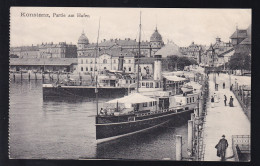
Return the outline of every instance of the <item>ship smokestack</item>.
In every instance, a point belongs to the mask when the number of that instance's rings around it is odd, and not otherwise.
[[[162,78],[162,65],[161,67],[162,63],[161,65],[162,57],[162,55],[155,55],[154,58],[155,56],[154,67],[154,80],[161,80]]]
[[[124,56],[119,56],[118,70],[121,71],[123,71],[123,68]]]

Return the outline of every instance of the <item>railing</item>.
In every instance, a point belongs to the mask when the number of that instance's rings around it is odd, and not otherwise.
[[[250,93],[250,95],[246,95],[246,94],[242,87],[244,86],[239,86],[239,88],[234,88],[233,87],[232,91],[237,99],[244,112],[250,121],[251,121],[251,91],[249,92],[250,91],[245,91],[248,93]],[[236,86],[238,87],[238,85]]]
[[[236,161],[250,161],[251,157],[251,139],[250,135],[233,135],[232,138],[232,147],[234,154],[234,156]]]

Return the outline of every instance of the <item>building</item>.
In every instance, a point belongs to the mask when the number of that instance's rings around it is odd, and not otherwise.
[[[201,62],[201,57],[203,53],[204,51],[205,53],[206,47],[207,46],[195,44],[193,41],[188,47],[180,47],[180,52],[184,55],[190,58],[192,58],[197,61],[198,64],[202,63]]]
[[[16,47],[11,47],[10,50],[9,55],[13,57],[13,56],[17,56],[21,58],[37,58],[39,54],[39,45],[34,46],[34,45],[30,46],[26,46]]]
[[[216,40],[215,44],[211,44],[209,48],[202,54],[201,58],[201,62],[203,66],[215,67],[223,65],[227,62],[228,62],[230,58],[233,54],[234,53],[234,49],[231,43],[229,41],[228,43],[221,41],[221,38],[217,37]]]
[[[77,62],[77,58],[10,58],[10,70],[13,71],[26,71],[31,70],[37,72],[45,71],[49,71],[72,72],[76,70]]]
[[[76,45],[68,44],[65,43],[67,42],[60,42],[57,44],[53,44],[53,42],[49,43],[42,43],[41,45],[33,46],[34,45],[30,46],[12,47],[10,49],[10,57],[11,55],[13,56],[15,55],[19,57],[20,58],[76,58],[77,56],[77,49]]]
[[[105,39],[100,42],[102,43],[99,43],[98,48],[101,50],[107,50],[115,46],[119,47],[123,50],[131,51],[134,55],[138,55],[139,47],[139,42],[135,39],[126,38],[124,39],[113,39],[107,40]],[[164,41],[163,43],[162,37],[158,31],[157,26],[154,32],[151,36],[149,41],[141,41],[140,45],[141,55],[142,56],[149,57],[153,57],[156,52],[162,47],[164,46]],[[95,50],[96,50],[97,44],[95,43],[89,43],[89,41],[84,32],[84,30],[78,40],[78,48],[77,52],[79,58],[81,56],[86,56]]]
[[[235,32],[230,36],[231,42],[234,47],[235,51],[235,53],[241,53],[249,55],[251,55],[251,25],[246,29],[239,29],[237,28]]]
[[[53,44],[53,42],[49,43],[43,43],[40,45],[39,46],[39,57],[37,58],[77,58],[77,49],[76,45],[68,44],[65,43],[67,42],[60,42],[57,44]]]

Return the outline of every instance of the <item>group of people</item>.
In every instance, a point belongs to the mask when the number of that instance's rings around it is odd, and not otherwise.
[[[215,104],[213,103],[219,102],[219,98],[217,94],[215,92],[213,96],[211,96],[211,107],[214,108],[215,106]],[[229,104],[230,107],[234,107],[233,103],[234,99],[231,95],[230,98],[230,100],[228,104]],[[224,103],[226,107],[227,105],[227,98],[225,94],[224,96]],[[223,82],[223,89],[225,89],[225,82]]]
[[[229,106],[232,107],[234,107],[233,102],[234,99],[231,95],[230,97]],[[224,96],[224,103],[226,107],[227,98],[225,94]]]
[[[110,109],[105,109],[101,108],[100,111],[100,115],[114,115],[114,111]]]

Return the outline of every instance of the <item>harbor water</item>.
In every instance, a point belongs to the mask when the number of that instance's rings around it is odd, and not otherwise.
[[[10,89],[9,132],[10,158],[19,159],[97,159],[129,159],[152,160],[161,160],[167,158],[175,161],[175,135],[182,135],[183,141],[183,157],[187,156],[186,152],[187,148],[187,123],[174,127],[169,124],[144,132],[121,138],[108,142],[97,144],[95,137],[95,125],[96,105],[95,101],[87,99],[77,99],[73,98],[62,100],[57,100],[43,101],[42,86],[42,81],[29,80],[21,80],[17,79],[10,82]],[[99,99],[100,105],[110,99]]]

